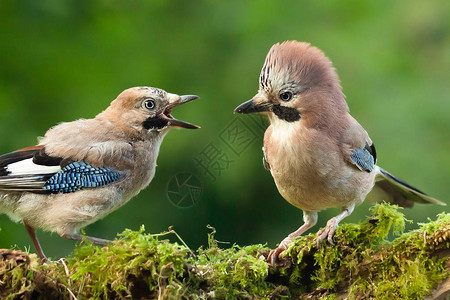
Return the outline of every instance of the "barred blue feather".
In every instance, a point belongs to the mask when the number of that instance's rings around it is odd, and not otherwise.
[[[68,193],[87,188],[91,188],[106,185],[117,181],[120,177],[120,173],[114,169],[106,167],[100,168],[96,168],[88,163],[80,161],[82,162],[74,162],[64,167],[61,171],[50,178],[42,188],[54,192]]]
[[[364,170],[370,172],[374,169],[375,163],[374,158],[372,155],[366,148],[362,149],[358,148],[358,149],[353,150],[350,156],[351,160],[360,167]]]

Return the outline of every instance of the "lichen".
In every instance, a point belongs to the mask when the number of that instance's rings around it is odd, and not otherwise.
[[[421,299],[430,294],[437,285],[450,275],[446,264],[450,255],[450,214],[441,213],[437,219],[421,225],[420,229],[403,234],[406,220],[397,207],[387,204],[373,206],[371,217],[360,224],[344,224],[336,230],[335,246],[327,244],[318,249],[316,245],[316,234],[311,234],[298,238],[282,257],[280,264],[270,268],[265,260],[270,250],[263,245],[252,245],[243,247],[236,245],[224,246],[215,240],[213,227],[206,247],[193,252],[173,230],[157,235],[146,234],[143,227],[138,231],[126,230],[112,243],[105,247],[98,247],[86,241],[81,242],[72,255],[58,263],[39,265],[36,256],[13,250],[0,250],[0,298],[14,299],[27,298],[39,298],[66,299],[72,297],[79,299],[123,299],[138,298],[183,299],[270,299],[289,298],[328,299],[386,299],[390,298]],[[180,242],[172,243],[165,238],[170,234],[175,235]]]

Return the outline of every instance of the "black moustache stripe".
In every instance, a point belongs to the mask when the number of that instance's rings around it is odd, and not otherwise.
[[[287,107],[279,105],[280,104],[276,104],[274,105],[273,106],[273,113],[279,118],[288,122],[291,122],[298,121],[301,117],[299,112],[294,108]]]
[[[155,116],[147,119],[143,122],[143,127],[148,130],[151,129],[160,129],[166,127],[168,123],[168,121],[159,117]]]

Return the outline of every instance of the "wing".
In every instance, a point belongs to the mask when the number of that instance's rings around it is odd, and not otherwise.
[[[120,179],[121,175],[119,172],[112,168],[104,167],[100,168],[96,168],[85,162],[73,162],[62,168],[61,172],[55,174],[44,184],[43,189],[53,192],[69,193],[86,188],[94,188],[112,183]]]
[[[75,162],[70,159],[46,155],[44,146],[41,145],[22,149],[8,154],[0,156],[0,191],[32,192],[37,193],[56,193],[61,192],[65,193],[99,186],[109,184],[116,181],[121,177],[121,173],[112,168],[103,167],[101,168],[96,168],[85,162]]]
[[[46,192],[42,188],[46,181],[56,173],[62,170],[59,163],[63,160],[61,158],[57,160],[53,158],[41,158],[40,152],[45,153],[44,146],[36,146],[22,149],[0,156],[0,190],[7,191],[18,191],[41,192]]]
[[[362,171],[370,172],[374,169],[376,161],[376,152],[375,148],[373,144],[369,145],[370,144],[366,143],[364,148],[360,148],[354,149],[351,152],[350,157],[350,161]]]

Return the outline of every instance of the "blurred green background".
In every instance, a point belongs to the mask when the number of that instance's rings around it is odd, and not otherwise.
[[[168,134],[161,148],[156,176],[150,186],[122,208],[84,229],[88,235],[112,239],[126,228],[137,230],[142,223],[148,232],[159,233],[172,225],[192,249],[207,244],[208,224],[217,228],[217,240],[244,245],[266,242],[271,248],[302,224],[302,213],[281,198],[268,171],[261,164],[262,131],[258,126],[259,119],[231,114],[236,106],[256,94],[259,74],[266,54],[273,43],[292,39],[310,42],[324,51],[337,68],[352,114],[366,129],[377,147],[379,165],[433,196],[447,202],[450,194],[450,2],[446,1],[286,1],[78,1],[41,0],[13,1],[0,1],[0,154],[35,144],[48,128],[60,122],[93,117],[107,106],[125,88],[142,85],[157,86],[173,93],[201,95],[201,99],[175,110],[174,116],[202,126],[200,130],[174,130]],[[179,172],[193,173],[204,189],[198,202],[192,207],[178,208],[167,197],[168,182]],[[4,215],[0,215],[0,247],[30,248],[31,241],[22,225],[13,223]],[[56,258],[67,255],[73,250],[75,242],[61,239],[57,234],[37,232],[47,255]],[[418,205],[403,211],[416,222],[423,222],[449,207]],[[225,143],[227,131],[237,124],[247,130],[247,138],[239,143],[238,155]],[[196,163],[213,145],[222,158],[222,170],[208,164],[210,175]],[[369,213],[369,204],[362,204],[345,222],[362,221]],[[316,231],[340,211],[336,208],[319,213],[319,223],[311,232]]]

